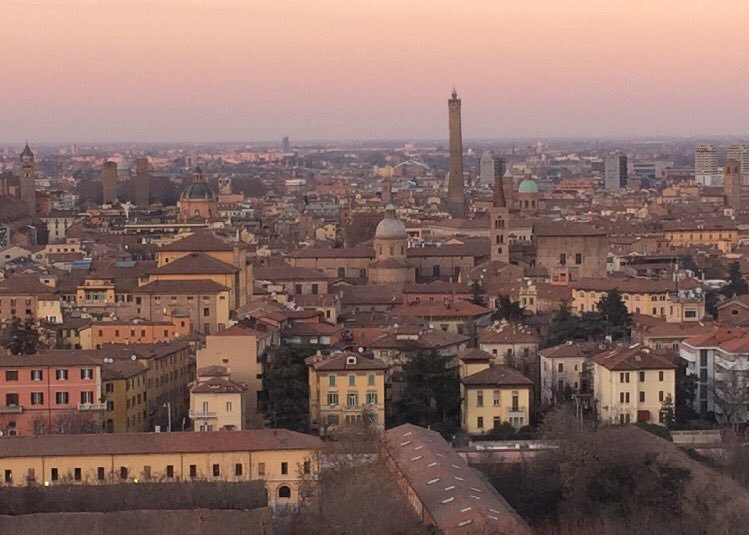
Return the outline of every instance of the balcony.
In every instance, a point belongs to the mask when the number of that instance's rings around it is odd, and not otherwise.
[[[77,407],[79,411],[101,411],[106,410],[107,406],[106,402],[101,402],[97,403],[78,403]]]
[[[508,413],[508,417],[520,416],[524,416],[526,413],[526,407],[522,406],[512,406],[507,409]]]
[[[192,410],[191,410],[189,412],[189,419],[201,419],[216,418],[216,412]]]
[[[23,412],[23,407],[19,405],[12,405],[8,406],[4,406],[0,407],[0,414],[18,414]]]

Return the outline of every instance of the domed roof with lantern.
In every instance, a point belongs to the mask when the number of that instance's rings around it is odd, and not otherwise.
[[[385,216],[376,227],[375,239],[406,239],[407,237],[406,227],[401,220],[396,217],[394,205],[388,204],[385,209]]]
[[[184,190],[181,196],[182,199],[198,199],[213,200],[217,197],[210,187],[203,179],[202,171],[200,167],[196,167],[193,173],[193,181]]]

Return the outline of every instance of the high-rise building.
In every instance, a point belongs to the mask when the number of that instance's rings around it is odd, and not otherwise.
[[[286,136],[282,138],[282,148],[284,152],[288,152],[290,149],[290,143],[289,138],[290,137]]]
[[[717,155],[715,147],[711,144],[707,143],[701,143],[696,146],[694,168],[696,177],[700,175],[713,175],[717,173],[718,167]]]
[[[463,154],[462,139],[461,116],[461,101],[457,96],[457,91],[453,89],[451,97],[448,101],[449,119],[449,175],[447,201],[448,212],[454,217],[465,217],[465,202],[463,168]]]
[[[492,184],[494,176],[494,159],[491,153],[487,151],[482,154],[480,159],[479,166],[479,179],[481,183],[488,184]]]
[[[110,204],[114,203],[117,197],[117,163],[112,161],[106,161],[103,165],[101,172],[102,190],[103,194],[102,199],[102,204]]]
[[[138,158],[136,162],[136,178],[135,182],[136,194],[136,203],[139,208],[147,208],[150,204],[150,183],[149,162],[147,157]]]
[[[27,207],[27,213],[32,216],[36,214],[35,165],[35,158],[27,142],[20,156],[20,182],[19,195],[20,199],[26,203]]]
[[[731,159],[736,160],[739,164],[739,169],[743,185],[749,185],[749,148],[745,142],[735,142],[729,146],[727,154],[727,159]]]
[[[494,162],[494,173],[493,202],[490,211],[490,257],[492,261],[497,261],[509,264],[509,209],[506,201],[503,184],[503,176],[505,172],[505,161],[500,158],[496,158]]]
[[[627,180],[627,159],[626,155],[617,152],[611,154],[606,157],[604,170],[605,188],[607,190],[615,191],[626,186]]]
[[[724,168],[724,177],[723,182],[726,201],[726,206],[736,211],[740,211],[742,207],[741,190],[741,183],[740,162],[734,159],[727,159]]]

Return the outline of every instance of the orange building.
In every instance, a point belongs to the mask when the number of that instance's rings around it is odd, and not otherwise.
[[[79,330],[81,348],[85,350],[101,348],[104,344],[139,343],[153,343],[164,342],[188,334],[191,329],[190,316],[184,315],[167,317],[164,321],[150,321],[138,318],[130,320],[100,321],[93,322],[89,325]]]

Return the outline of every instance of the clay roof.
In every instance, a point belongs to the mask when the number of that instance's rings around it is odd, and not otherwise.
[[[605,236],[606,232],[596,228],[591,224],[561,221],[538,221],[534,226],[533,232],[536,236],[547,237],[560,237],[583,236]]]
[[[32,275],[17,275],[4,280],[0,281],[0,295],[53,295],[54,289],[44,284],[40,281],[38,276]]]
[[[185,251],[194,252],[229,251],[233,250],[234,244],[226,241],[220,238],[214,233],[208,230],[200,230],[188,236],[163,246],[158,250],[170,252],[173,251],[181,252]],[[236,244],[242,246],[242,244]]]
[[[492,354],[486,351],[482,350],[478,348],[467,348],[460,350],[457,354],[457,358],[462,361],[466,362],[471,361],[489,361],[493,358]]]
[[[363,356],[359,354],[350,352],[345,352],[341,353],[333,353],[329,355],[313,355],[305,359],[306,364],[318,371],[335,371],[358,370],[385,370],[388,366],[383,362],[378,359]]]
[[[325,280],[330,278],[324,272],[317,270],[301,267],[297,267],[286,264],[273,264],[275,265],[256,267],[254,270],[254,280],[283,281],[310,280]]]
[[[206,279],[200,280],[156,280],[134,289],[132,293],[170,294],[184,294],[214,293],[228,290],[228,288],[212,280]]]
[[[502,533],[522,535],[531,533],[530,529],[514,510],[487,480],[474,471],[460,455],[438,433],[410,424],[405,424],[385,432],[383,448],[435,523],[438,530],[446,535],[469,533]]]
[[[555,359],[556,358],[569,358],[590,357],[595,354],[599,353],[607,348],[607,344],[600,341],[569,341],[564,343],[541,350],[539,354],[543,357]]]
[[[243,384],[224,377],[213,376],[208,379],[199,382],[189,390],[192,393],[242,393],[248,388]]]
[[[33,435],[7,438],[0,441],[0,457],[78,456],[172,453],[184,453],[281,450],[292,449],[318,449],[321,445],[321,440],[317,437],[283,429],[251,430],[203,433],[189,432],[157,433],[78,434],[74,435],[63,434]]]
[[[539,339],[533,329],[523,324],[504,321],[499,321],[488,327],[480,328],[478,332],[478,339],[480,343],[496,344],[538,343]]]
[[[462,383],[467,386],[531,386],[534,382],[515,369],[503,366],[494,365],[461,379]]]
[[[476,317],[491,313],[491,309],[465,301],[458,301],[445,304],[445,303],[434,301],[436,302],[423,302],[400,305],[394,309],[393,313],[398,315],[411,316],[416,316],[426,318]]]
[[[138,361],[126,360],[116,360],[113,362],[102,363],[102,380],[107,381],[125,379],[132,377],[144,372],[147,368]]]
[[[592,358],[594,362],[612,371],[627,370],[668,369],[675,369],[676,365],[662,356],[655,353],[655,351],[640,344],[628,345],[617,345],[593,356]]]
[[[153,273],[158,275],[163,274],[230,274],[238,272],[239,268],[221,261],[201,252],[192,252],[186,255],[159,267]]]

